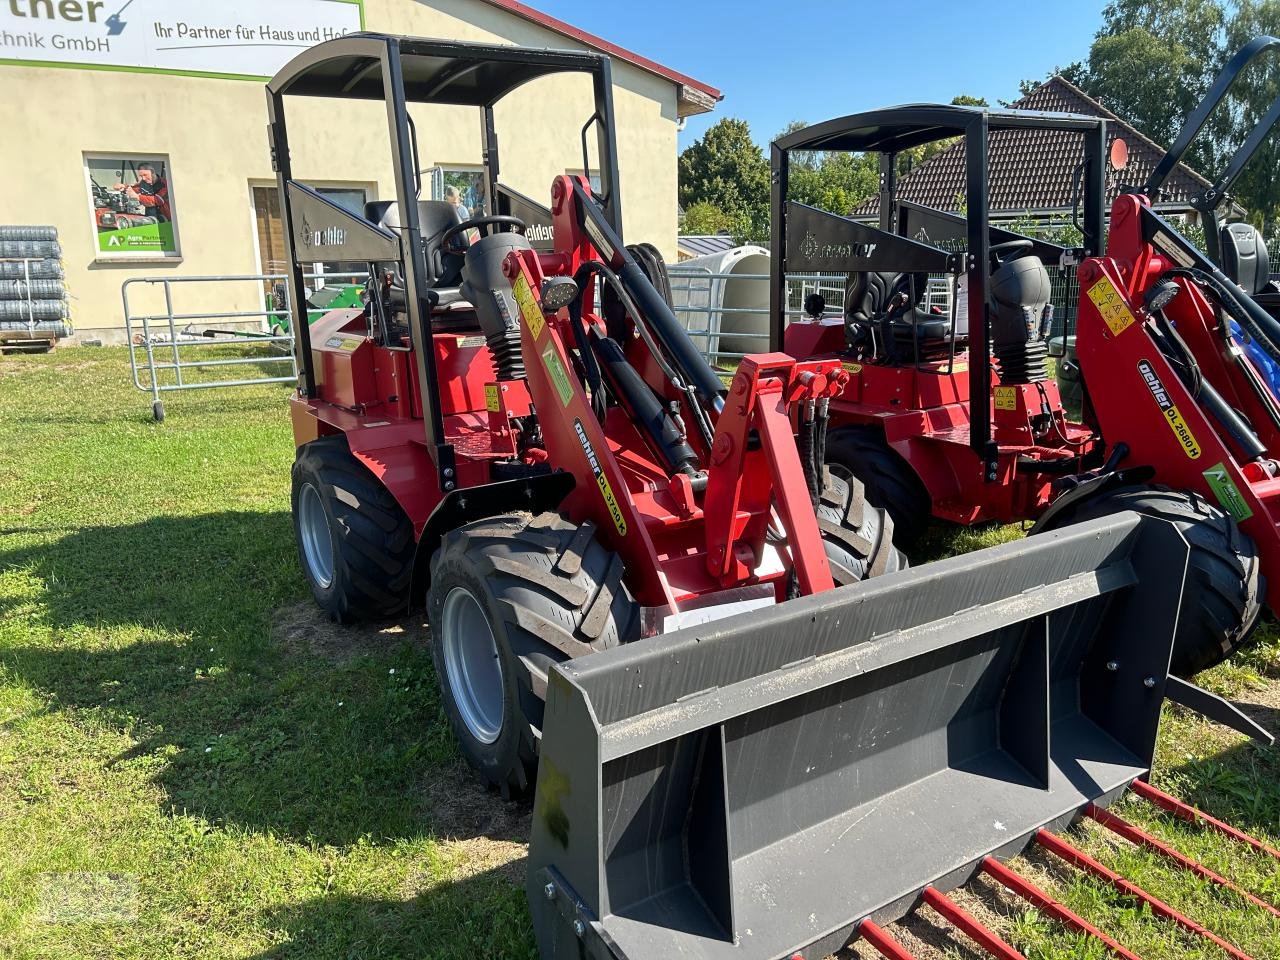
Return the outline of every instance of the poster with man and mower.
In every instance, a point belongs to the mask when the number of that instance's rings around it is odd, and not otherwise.
[[[85,167],[89,188],[93,222],[97,235],[97,259],[179,256],[172,189],[167,158],[153,155],[113,156],[85,156]]]

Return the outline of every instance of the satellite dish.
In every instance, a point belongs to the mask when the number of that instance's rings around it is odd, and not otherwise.
[[[1116,171],[1122,170],[1127,166],[1129,158],[1129,153],[1126,141],[1118,137],[1110,143],[1109,158],[1110,166]]]

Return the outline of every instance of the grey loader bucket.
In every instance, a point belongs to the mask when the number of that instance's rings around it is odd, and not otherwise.
[[[984,857],[1018,854],[1040,827],[1061,827],[1090,801],[1105,805],[1150,768],[1189,552],[1181,535],[1164,521],[1123,514],[642,641],[561,664],[550,675],[529,858],[528,895],[543,960],[567,958],[821,958],[852,940],[864,918],[887,923],[913,909],[927,884],[944,891],[968,881]]]

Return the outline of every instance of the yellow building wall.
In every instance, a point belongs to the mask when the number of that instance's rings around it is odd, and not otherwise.
[[[0,193],[0,224],[52,224],[58,226],[77,333],[119,341],[124,325],[120,286],[128,278],[252,274],[261,273],[250,185],[274,183],[267,142],[264,86],[259,82],[71,69],[0,66],[5,96],[0,99],[0,168],[7,171],[8,188]],[[654,242],[672,262],[676,259],[676,85],[631,65],[613,61],[613,77],[624,228],[628,242]],[[134,263],[98,261],[83,163],[84,153],[166,155],[182,261]],[[497,111],[502,181],[546,204],[553,176],[582,167],[578,130],[592,110],[589,77],[569,75],[539,79],[514,93]],[[384,106],[379,103],[289,99],[287,114],[295,177],[327,185],[365,187],[371,199],[394,197]],[[578,46],[563,36],[475,0],[365,0],[366,29],[383,32],[566,49]],[[413,107],[423,167],[480,164],[480,110],[455,107]],[[175,286],[175,312],[260,310],[261,287],[243,283]],[[159,289],[131,286],[133,313],[160,311]]]

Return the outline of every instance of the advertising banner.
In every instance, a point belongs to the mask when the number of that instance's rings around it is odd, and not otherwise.
[[[174,198],[168,159],[161,155],[85,155],[85,170],[88,183],[93,223],[96,234],[96,259],[174,258],[180,256],[176,229]]]
[[[363,25],[363,0],[217,0],[8,0],[0,5],[0,64],[59,66],[144,72],[158,72],[259,80],[271,77],[298,52],[323,41],[361,30]]]

